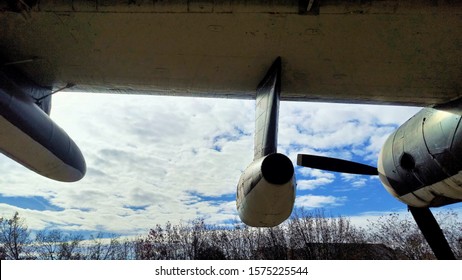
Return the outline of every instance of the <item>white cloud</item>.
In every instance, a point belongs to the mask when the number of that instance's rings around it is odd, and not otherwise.
[[[280,134],[286,136],[283,141],[284,145],[297,144],[318,149],[323,149],[346,146],[365,142],[376,134],[383,135],[383,127],[395,126],[399,125],[408,119],[419,110],[419,108],[403,107],[394,107],[367,105],[337,104],[317,103],[281,102]],[[387,129],[387,134],[392,132],[392,129]]]
[[[346,200],[346,197],[325,196],[319,195],[303,195],[297,197],[295,203],[295,207],[310,209],[313,208],[326,208],[334,206],[339,206],[343,204]]]
[[[3,172],[0,181],[2,196],[44,197],[51,205],[65,209],[61,211],[44,211],[24,209],[0,203],[0,216],[10,216],[15,211],[19,211],[27,220],[31,229],[42,229],[54,223],[62,229],[87,230],[103,230],[129,234],[144,233],[151,227],[169,221],[173,223],[204,217],[208,223],[220,224],[237,218],[234,197],[237,182],[242,171],[253,159],[254,101],[201,99],[174,97],[65,93],[54,95],[52,118],[71,136],[81,149],[87,161],[88,171],[84,179],[76,183],[60,183],[41,177],[5,157],[0,158],[0,168]],[[279,137],[280,150],[287,153],[293,161],[298,152],[314,152],[351,157],[353,148],[361,150],[366,158],[375,154],[392,126],[405,119],[412,109],[397,109],[400,116],[386,117],[394,111],[377,113],[377,107],[358,107],[335,104],[281,102]],[[309,190],[332,182],[336,177],[331,173],[305,168],[296,169],[307,179],[298,180],[299,190]],[[297,198],[297,206],[306,208],[338,206],[345,202],[346,197],[304,195]],[[377,127],[377,123],[388,125],[384,127]]]
[[[52,118],[68,132],[81,149],[87,161],[88,173],[82,181],[70,184],[55,182],[42,177],[7,159],[1,159],[0,166],[9,173],[0,178],[3,196],[41,196],[48,200],[52,205],[66,209],[62,211],[48,211],[44,219],[42,211],[16,209],[25,213],[30,224],[42,227],[47,220],[63,227],[82,230],[99,229],[123,231],[139,228],[147,229],[158,223],[186,221],[200,217],[208,217],[209,222],[222,223],[226,220],[235,218],[235,205],[230,209],[228,200],[219,203],[199,201],[196,195],[191,195],[191,191],[209,197],[217,197],[234,194],[241,171],[250,163],[252,158],[253,102],[238,100],[217,101],[212,99],[191,99],[145,96],[126,96],[73,93],[63,93],[55,97]],[[7,217],[15,207],[3,207],[0,213]],[[213,148],[220,144],[220,153]],[[243,111],[236,113],[237,108]]]
[[[344,174],[341,174],[342,181],[346,182],[351,186],[358,188],[366,186],[367,181],[368,183],[368,178],[365,178],[365,176],[352,174],[342,173]]]
[[[322,171],[323,170],[309,168],[303,167],[299,167],[297,170],[298,173],[304,176],[308,176],[318,178],[324,178],[333,180],[335,177],[334,173],[330,172]]]
[[[303,180],[297,180],[297,189],[300,190],[313,190],[321,186],[329,184],[333,182],[334,181],[333,179],[323,178],[315,178],[317,179]]]
[[[354,157],[363,158],[362,162],[367,164],[376,165],[378,154],[387,137],[400,125],[417,112],[420,108],[363,105],[312,103],[296,103],[289,102],[281,104],[281,114],[280,130],[281,139],[280,143],[284,150],[288,151],[293,161],[298,153],[304,153],[334,157],[350,160]],[[316,187],[334,180],[335,176],[331,173],[308,168],[300,168],[296,171],[308,180],[298,180],[298,190],[314,190]],[[346,201],[346,197],[337,197],[329,195],[319,196],[298,196],[296,205],[310,208],[318,207],[340,206]],[[348,189],[342,188],[343,191],[366,187],[370,181],[362,176],[352,175],[342,175],[342,180],[347,183]]]

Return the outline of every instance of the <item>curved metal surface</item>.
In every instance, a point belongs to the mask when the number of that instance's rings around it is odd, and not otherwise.
[[[32,170],[42,175],[55,180],[70,182],[80,180],[84,175],[86,171],[85,161],[80,150],[71,138],[57,125],[37,106],[32,98],[22,92],[13,82],[8,79],[4,73],[0,72],[0,151],[11,158]]]

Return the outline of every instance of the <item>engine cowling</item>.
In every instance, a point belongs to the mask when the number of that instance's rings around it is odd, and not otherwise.
[[[408,205],[416,207],[440,206],[462,201],[462,124],[460,115],[444,111],[427,108],[422,110],[404,124],[387,139],[380,154],[378,164],[379,176],[387,191],[400,200]]]
[[[37,173],[51,179],[66,182],[72,182],[80,180],[85,175],[86,169],[85,159],[75,142],[55,123],[48,117],[50,106],[49,99],[44,103],[38,104],[29,94],[33,95],[34,91],[41,91],[40,87],[26,84],[24,77],[0,71],[0,152]]]
[[[290,215],[294,206],[296,185],[295,180],[293,164],[287,156],[278,153],[274,153],[258,159],[248,166],[241,176],[237,188],[237,210],[242,221],[249,226],[260,227],[270,227],[278,225],[287,219]]]

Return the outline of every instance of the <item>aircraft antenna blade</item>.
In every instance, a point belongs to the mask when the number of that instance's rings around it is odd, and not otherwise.
[[[408,208],[415,220],[422,233],[433,251],[437,259],[446,260],[455,260],[455,257],[440,227],[429,208],[428,207],[420,208],[408,206]]]
[[[379,175],[376,167],[371,166],[355,162],[339,159],[321,156],[310,155],[304,154],[298,154],[297,159],[297,165],[307,167],[329,171],[362,175]]]

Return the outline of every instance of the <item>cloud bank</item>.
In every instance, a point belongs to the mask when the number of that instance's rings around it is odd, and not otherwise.
[[[122,234],[142,234],[157,224],[176,223],[202,218],[208,223],[221,225],[238,220],[235,204],[236,185],[241,173],[253,159],[254,102],[248,100],[200,99],[177,97],[75,93],[61,93],[54,96],[52,117],[79,145],[87,161],[88,172],[84,179],[76,183],[58,183],[39,176],[5,157],[0,157],[0,170],[4,173],[0,180],[0,215],[8,217],[17,211],[26,218],[31,229],[59,228],[63,230],[112,232]],[[281,102],[279,136],[279,151],[286,154],[295,162],[297,153],[311,153],[362,161],[374,165],[381,146],[389,133],[419,110],[418,108],[315,103]],[[296,206],[312,209],[321,207],[349,214],[376,211],[377,200],[396,202],[383,191],[377,179],[341,175],[297,167],[298,191]],[[385,203],[384,207],[396,207],[397,203],[390,206]]]

